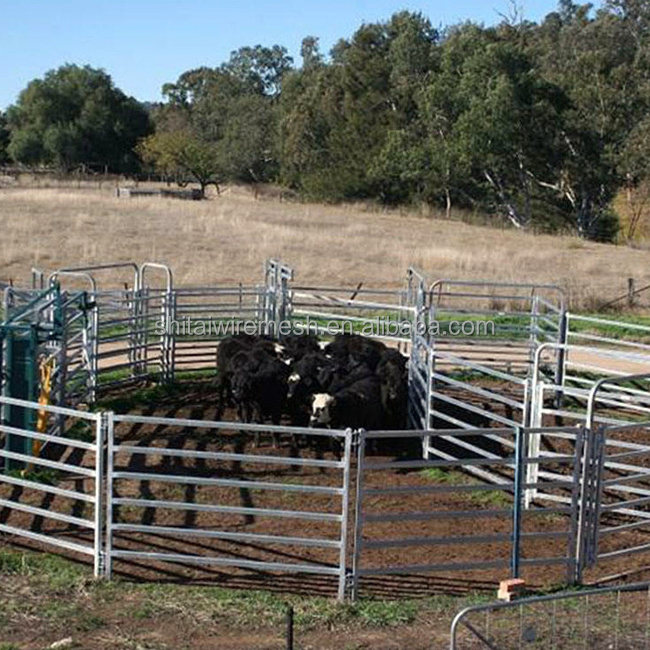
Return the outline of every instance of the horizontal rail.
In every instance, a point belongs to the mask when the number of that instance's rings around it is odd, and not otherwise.
[[[502,568],[509,566],[509,559],[496,560],[475,562],[447,563],[395,566],[377,568],[357,568],[357,574],[360,577],[365,577],[389,575],[393,575],[438,572],[472,571]]]
[[[316,512],[281,510],[250,507],[224,506],[209,504],[174,501],[141,499],[126,497],[112,498],[113,505],[125,505],[143,508],[153,508],[179,510],[187,510],[205,512],[248,515],[295,519],[301,519],[311,521],[321,521],[338,523],[342,522],[342,516],[337,514]]]
[[[69,438],[30,431],[6,425],[0,424],[0,432],[19,436],[63,446],[68,446],[74,448],[95,452],[97,448],[94,443],[89,443]]]
[[[281,536],[255,533],[243,533],[192,528],[131,524],[113,524],[111,529],[115,532],[126,532],[175,536],[205,538],[248,543],[252,542],[273,544],[340,549],[341,545],[340,540]]]
[[[91,478],[95,478],[96,470],[44,459],[40,457],[8,451],[4,449],[0,449],[0,456],[12,460],[22,461],[27,464],[36,464],[53,469],[57,469],[72,474],[77,474]]]
[[[144,447],[121,445],[114,447],[114,453],[129,453],[135,455],[154,455],[170,456],[182,458],[227,461],[236,461],[250,463],[313,467],[341,469],[346,465],[343,461],[331,461],[315,459],[308,459],[293,457],[269,456],[223,452],[214,452],[172,449],[157,447]]]
[[[297,492],[341,496],[344,489],[326,486],[302,485],[283,483],[274,483],[248,480],[226,479],[218,479],[185,475],[170,475],[150,473],[139,473],[119,470],[112,473],[114,480],[123,479],[137,481],[148,481],[168,483],[180,483],[186,485],[229,487],[243,488],[249,490]]]
[[[25,400],[4,396],[0,396],[0,404],[4,404],[22,407],[34,410],[42,410],[49,413],[64,415],[97,422],[100,418],[102,414],[96,413],[92,413],[84,411],[78,411],[73,409],[27,401]]]
[[[192,428],[236,430],[240,432],[261,432],[294,434],[338,438],[345,438],[347,435],[351,435],[351,431],[332,429],[317,429],[305,427],[289,427],[243,423],[232,421],[211,422],[206,420],[163,418],[157,417],[130,415],[114,415],[115,422],[175,426],[186,428]]]
[[[40,483],[19,478],[6,474],[0,476],[0,485],[4,483],[28,489],[33,489],[39,492],[43,492],[77,501],[81,501],[89,503],[95,503],[95,498],[93,495],[57,487],[48,484]]]
[[[95,555],[94,546],[87,546],[59,538],[29,531],[4,524],[0,524],[0,532],[18,536],[37,542],[54,546],[87,555]]]
[[[454,536],[403,538],[372,541],[362,541],[361,544],[364,549],[404,548],[416,546],[472,545],[477,544],[502,543],[511,543],[513,539],[512,533],[498,533],[500,534]],[[570,536],[571,531],[549,531],[543,532],[521,533],[521,539],[547,539],[566,538]]]
[[[340,572],[338,568],[313,564],[292,564],[276,562],[268,562],[248,560],[240,560],[233,558],[220,558],[180,554],[147,552],[120,550],[111,550],[111,557],[126,559],[143,559],[163,561],[167,562],[234,567],[266,571],[279,571],[339,576]]]
[[[85,519],[46,509],[33,506],[19,502],[0,498],[0,506],[13,510],[17,510],[29,514],[66,523],[80,527],[91,529],[95,528],[95,522],[89,519]]]

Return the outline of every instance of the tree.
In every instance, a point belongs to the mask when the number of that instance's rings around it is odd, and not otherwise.
[[[110,76],[103,71],[86,66],[65,65],[47,73],[44,78],[32,81],[21,93],[17,103],[8,110],[7,116],[10,135],[9,153],[18,162],[29,164],[52,164],[67,172],[78,166],[96,166],[116,172],[127,172],[135,169],[138,162],[133,150],[138,140],[152,131],[148,113],[133,99],[128,97],[114,86]]]
[[[457,87],[460,103],[465,107],[458,117],[454,129],[458,150],[477,181],[483,184],[490,201],[517,227],[524,227],[533,222],[534,203],[541,200],[548,206],[553,196],[545,184],[553,178],[562,159],[561,130],[567,101],[560,89],[544,80],[537,74],[533,63],[517,44],[494,34],[483,48],[467,60]]]
[[[626,171],[625,182],[625,194],[627,213],[624,235],[627,241],[634,241],[641,227],[643,218],[650,206],[650,118],[647,117],[635,126],[627,140],[620,159],[620,167]]]
[[[253,92],[278,98],[282,88],[282,81],[285,74],[292,68],[293,60],[288,54],[286,48],[276,45],[269,48],[259,45],[252,47],[243,47],[231,53],[230,60],[222,66],[223,71],[230,73],[233,77],[246,84]]]
[[[275,133],[276,116],[274,107],[266,97],[255,94],[244,94],[231,100],[228,104],[222,132],[223,136],[217,146],[223,170],[228,177],[248,182],[263,182],[271,179],[276,175],[277,159]]]
[[[414,114],[413,97],[433,63],[437,33],[423,16],[402,11],[386,22],[362,25],[349,40],[340,40],[332,50],[330,64],[307,65],[286,79],[280,104],[281,176],[310,195],[331,200],[379,196],[387,200],[395,200],[394,182],[389,189],[382,176],[382,167],[388,141],[396,142],[397,136],[390,135],[392,131],[405,129]],[[306,54],[313,43],[307,42]]]
[[[319,48],[319,38],[312,36],[308,36],[303,39],[301,45],[301,56],[303,63],[303,70],[309,70],[320,67],[324,64],[324,60]]]
[[[207,147],[216,157],[216,165],[220,172],[231,178],[248,182],[269,181],[275,176],[277,168],[276,110],[284,79],[291,68],[292,60],[282,46],[264,47],[244,47],[231,53],[229,61],[216,68],[203,67],[183,73],[175,84],[164,84],[163,93],[167,101],[155,114],[157,132],[174,132],[178,130],[191,134],[194,139]]]
[[[7,122],[6,115],[0,111],[0,165],[6,164],[9,160],[8,148],[9,142],[9,131],[7,126]]]
[[[177,131],[168,133],[160,133],[149,136],[141,141],[136,148],[143,161],[152,165],[162,174],[174,178],[179,184],[184,185],[190,181],[198,182],[201,193],[204,197],[207,186],[214,185],[219,193],[219,185],[222,181],[219,163],[219,156],[214,146],[201,141],[188,131]]]

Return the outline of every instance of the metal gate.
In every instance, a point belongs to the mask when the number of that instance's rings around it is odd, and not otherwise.
[[[1,396],[0,403],[5,414],[0,431],[0,532],[21,538],[48,548],[53,547],[93,557],[95,576],[103,573],[103,492],[104,469],[102,452],[105,432],[104,419],[101,415],[35,403]],[[22,409],[28,413],[32,426],[13,426],[6,423],[6,409]],[[31,453],[20,453],[6,448],[5,441],[8,436],[29,442]],[[63,423],[62,432],[58,435],[43,433],[51,427],[36,425],[38,419],[47,420],[58,427]],[[11,469],[8,464],[13,461],[19,463],[23,469]]]
[[[455,572],[479,574],[491,581],[510,575],[532,574],[537,566],[558,566],[560,575],[572,583],[579,574],[577,550],[580,521],[579,499],[585,429],[581,428],[556,428],[544,432],[566,443],[566,452],[553,458],[527,455],[528,438],[539,432],[531,429],[512,429],[361,432],[357,459],[356,516],[353,569],[354,595],[358,591],[359,581],[382,576],[431,574],[442,576]],[[484,454],[467,454],[464,458],[401,460],[399,453],[408,455],[408,445],[418,447],[422,438],[430,437],[436,446],[471,440],[477,445],[495,438],[510,442],[487,459]],[[571,478],[565,481],[539,480],[539,488],[549,492],[568,495],[569,504],[524,509],[525,472],[531,463],[559,472],[561,467]],[[499,483],[479,481],[466,473],[471,468],[499,476]],[[377,447],[380,458],[368,456],[369,446]],[[387,441],[392,454],[381,457],[381,450]]]
[[[347,576],[347,541],[352,431],[305,429],[186,419],[159,418],[108,414],[106,550],[106,575],[110,577],[115,561],[136,562],[143,566],[167,563],[246,570],[327,576],[336,578],[339,599],[344,599]],[[261,453],[252,444],[255,435],[276,436],[295,441],[297,436],[318,443],[341,445],[340,460],[315,457],[291,445]],[[129,440],[131,426],[148,433],[147,440]],[[181,448],[173,443],[180,431],[184,434]],[[115,436],[118,426],[121,430],[120,441]]]
[[[565,300],[562,290],[554,286],[512,283],[498,283],[451,280],[438,280],[431,285],[428,292],[429,320],[437,325],[428,342],[431,349],[430,382],[426,428],[447,428],[451,425],[460,429],[494,428],[529,426],[529,391],[531,370],[535,353],[539,346],[548,342],[563,343],[566,323]],[[461,458],[468,450],[489,459],[494,457],[487,448],[451,436],[444,450],[433,446],[430,439],[425,440],[425,457]],[[453,336],[451,324],[464,322],[476,327],[471,336]],[[486,467],[466,470],[498,484],[503,479]],[[512,449],[512,441],[495,433],[486,436],[496,445]],[[561,358],[556,356],[554,378],[561,383],[563,367]]]
[[[585,543],[583,563],[587,569],[606,562],[614,574],[629,574],[625,562],[618,561],[632,555],[643,555],[650,560],[650,543],[648,536],[650,529],[650,436],[650,423],[639,423],[620,426],[600,427],[592,432],[594,460],[592,464],[591,497],[584,500],[593,504],[591,534]]]

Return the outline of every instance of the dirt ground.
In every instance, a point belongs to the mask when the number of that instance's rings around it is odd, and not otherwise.
[[[508,576],[511,545],[507,538],[511,531],[510,497],[504,492],[465,493],[456,488],[471,484],[472,479],[454,469],[433,471],[417,469],[368,472],[365,488],[449,488],[442,492],[393,492],[366,496],[364,514],[434,513],[396,524],[369,521],[364,528],[364,543],[405,538],[438,538],[437,543],[364,549],[359,559],[361,568],[406,567],[400,575],[380,575],[361,579],[359,605],[337,608],[333,603],[337,585],[335,576],[263,572],[235,567],[159,562],[140,558],[116,560],[113,586],[97,586],[89,577],[88,560],[70,555],[85,568],[71,565],[76,577],[50,597],[46,609],[62,598],[74,603],[74,647],[141,648],[282,648],[284,602],[296,604],[302,648],[443,648],[453,612],[468,602],[493,597],[499,580]],[[115,549],[190,554],[195,556],[333,567],[339,562],[337,549],[256,541],[244,542],[210,538],[200,533],[214,529],[234,533],[337,539],[341,529],[336,522],[312,521],[228,512],[228,506],[337,514],[342,506],[338,496],[158,481],[155,474],[187,474],[199,478],[228,478],[325,487],[341,486],[342,470],[208,459],[196,460],[174,456],[175,451],[190,450],[336,461],[336,450],[284,436],[275,449],[270,436],[263,435],[258,446],[237,428],[218,431],[175,426],[122,423],[116,428],[116,441],[121,445],[168,449],[171,455],[146,455],[120,450],[115,455],[117,471],[148,474],[146,478],[118,479],[114,486],[115,497],[164,501],[184,501],[198,506],[179,511],[158,505],[120,505],[113,511],[114,522],[150,526],[176,526],[198,530],[198,534],[115,532]],[[67,627],[40,615],[43,605],[30,583],[39,570],[25,570],[20,562],[5,581],[2,562],[4,549],[0,549],[1,599],[12,613],[0,619],[0,646],[40,649],[69,636]],[[567,516],[542,510],[524,513],[524,532],[552,534],[542,539],[531,535],[523,544],[523,576],[532,590],[552,590],[565,582],[571,526]],[[215,419],[216,397],[211,383],[196,381],[168,393],[159,391],[138,404],[126,393],[112,395],[106,406],[122,412],[172,418]],[[31,514],[0,508],[0,522],[63,538],[89,541],[89,531]],[[93,514],[79,502],[7,485],[0,488],[0,497],[89,519]],[[620,557],[589,571],[585,579],[593,582],[621,574],[620,580],[634,581],[649,577],[647,553]],[[417,457],[419,441],[396,449],[385,444],[369,452],[368,462],[377,463]],[[407,569],[430,564],[455,564],[487,561],[501,561],[501,567],[474,571],[421,571]],[[649,544],[648,534],[635,529],[605,540],[602,551]],[[57,486],[89,493],[93,489],[92,480],[61,476]],[[496,535],[505,539],[468,543],[468,536]],[[51,459],[72,460],[60,447],[50,449]],[[227,508],[222,512],[204,512],[199,507],[214,503]],[[5,536],[6,551],[12,558],[19,548]],[[94,460],[89,451],[75,461],[90,466]],[[554,563],[536,566],[535,559],[554,557]],[[353,511],[347,533],[352,540]],[[26,542],[27,548],[40,548],[36,543]]]

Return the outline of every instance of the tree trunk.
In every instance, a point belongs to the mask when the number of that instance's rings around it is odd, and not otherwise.
[[[502,205],[506,209],[508,218],[515,227],[522,229],[527,225],[526,219],[520,215],[515,205],[510,201],[497,177],[490,174],[488,170],[484,170],[484,176],[486,179],[496,192]]]

